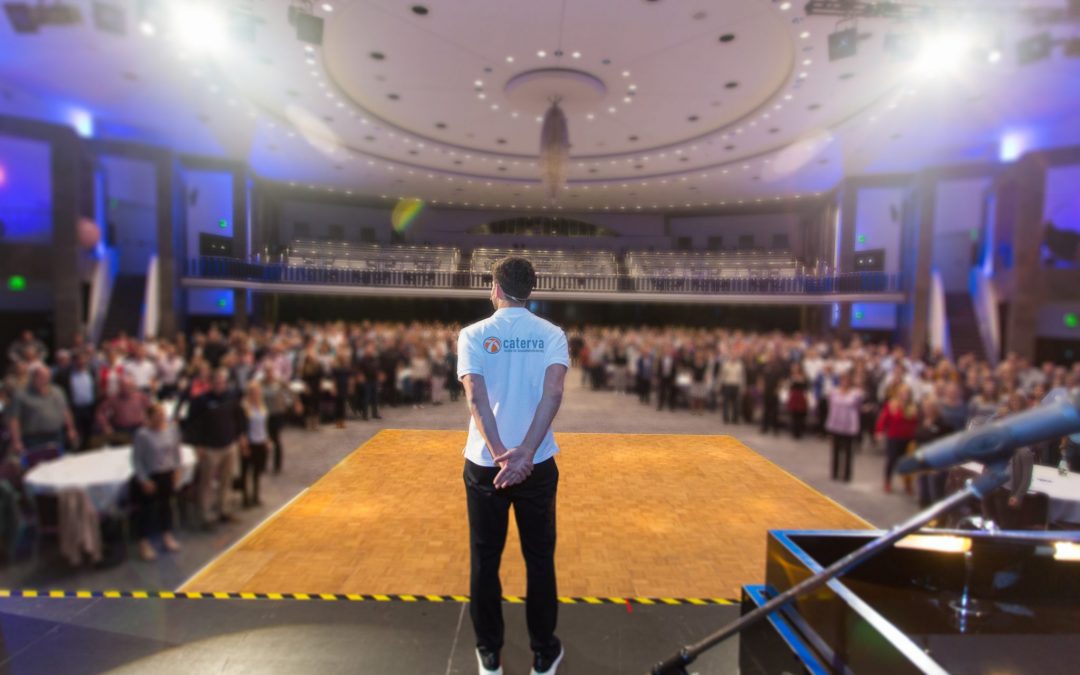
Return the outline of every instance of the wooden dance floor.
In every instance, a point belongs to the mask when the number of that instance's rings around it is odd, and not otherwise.
[[[867,523],[729,436],[556,434],[560,445],[556,564],[560,596],[599,597],[737,598],[741,585],[760,582],[764,575],[765,532],[770,529],[836,529],[869,527]],[[461,451],[465,432],[384,430],[354,452],[303,494],[196,575],[180,591],[467,595],[469,559]],[[512,518],[503,565],[504,594],[525,595],[524,567]]]

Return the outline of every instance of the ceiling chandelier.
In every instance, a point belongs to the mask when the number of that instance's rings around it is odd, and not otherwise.
[[[554,97],[543,119],[540,138],[539,163],[542,183],[548,198],[555,199],[561,189],[565,187],[568,173],[569,153],[570,148],[567,119],[559,105],[560,98]]]

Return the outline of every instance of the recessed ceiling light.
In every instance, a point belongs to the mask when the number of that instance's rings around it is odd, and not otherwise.
[[[516,118],[520,115],[519,114],[517,111],[512,111],[511,113],[511,117]]]
[[[595,119],[595,115],[592,113],[588,113],[585,117],[589,120],[593,120]]]
[[[616,108],[614,107],[609,107],[608,110],[609,113],[613,114],[616,112]]]
[[[506,62],[509,63],[513,63],[514,61],[514,57],[512,56],[507,56],[506,58]]]
[[[808,31],[802,31],[804,32],[800,33],[799,37],[803,39],[806,39],[810,37],[810,32]]]
[[[486,99],[486,94],[482,92],[478,94],[478,98],[482,100],[485,99]]]
[[[572,58],[577,59],[581,58],[581,54],[579,51],[575,51],[571,54]]]
[[[478,87],[482,87],[483,85],[483,81],[478,79],[479,80],[476,80],[474,84]]]
[[[323,3],[321,6],[324,12],[332,12],[334,8],[333,7],[330,3]]]
[[[536,116],[535,120],[538,122],[538,123],[543,121],[543,117],[541,116]]]
[[[547,56],[547,52],[544,50],[540,50],[537,52],[537,56],[541,58],[545,58]]]
[[[789,10],[791,7],[791,2],[782,2],[779,6],[780,10],[785,11]]]
[[[631,103],[633,99],[630,97],[624,97],[623,102],[627,104]]]
[[[153,36],[156,32],[156,28],[154,24],[148,21],[143,20],[139,25],[139,28],[142,33],[147,36]]]
[[[491,104],[491,109],[494,110],[498,110],[499,108],[498,104]]]
[[[622,73],[622,77],[626,78],[630,77],[630,71],[623,71]]]

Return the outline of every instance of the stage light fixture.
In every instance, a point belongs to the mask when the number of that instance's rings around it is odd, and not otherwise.
[[[914,74],[925,77],[936,77],[940,75],[954,73],[970,59],[972,52],[972,40],[967,34],[946,32],[931,35],[923,40],[918,51],[918,55],[912,70]]]
[[[1031,36],[1022,40],[1017,43],[1017,59],[1019,65],[1027,65],[1050,58],[1053,43],[1050,32],[1044,32]]]
[[[830,61],[833,61],[854,56],[857,51],[857,40],[858,42],[857,27],[852,27],[835,31],[828,36],[828,49]]]
[[[313,4],[309,0],[296,0],[288,7],[288,22],[294,26],[297,39],[306,43],[321,46],[323,40],[324,26],[324,20],[314,14]]]
[[[216,51],[224,45],[226,32],[224,19],[219,13],[206,4],[185,2],[172,4],[169,31],[182,46],[195,51]]]

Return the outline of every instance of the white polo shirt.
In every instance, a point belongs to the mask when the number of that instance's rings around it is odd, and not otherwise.
[[[470,373],[483,376],[501,441],[508,448],[516,447],[524,441],[542,396],[545,374],[549,365],[560,364],[569,367],[567,340],[562,329],[522,308],[502,308],[486,319],[462,329],[459,335],[457,375],[459,379]],[[478,465],[493,467],[492,456],[474,420],[470,419],[468,440],[463,453],[468,460]],[[559,451],[549,428],[534,457],[534,463],[544,462]]]

